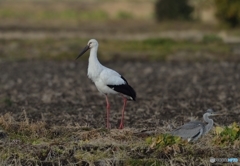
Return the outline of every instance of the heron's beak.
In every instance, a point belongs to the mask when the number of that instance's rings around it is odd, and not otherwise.
[[[215,113],[212,115],[210,116],[216,116],[223,115],[227,115],[223,113]]]
[[[86,51],[90,49],[91,48],[87,45],[80,53],[76,59],[76,60],[83,55]]]

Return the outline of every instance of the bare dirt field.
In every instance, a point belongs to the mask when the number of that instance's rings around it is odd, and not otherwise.
[[[240,105],[240,83],[240,65],[226,62],[218,63],[189,63],[131,62],[111,62],[106,65],[120,72],[129,82],[137,92],[137,102],[127,102],[126,121],[125,126],[132,128],[154,127],[163,125],[164,122],[173,121],[180,123],[187,120],[187,116],[196,116],[200,118],[206,109],[212,108],[216,111],[227,112],[229,116],[217,118],[216,122],[222,125],[226,125],[230,123],[238,120]],[[21,118],[23,109],[27,112],[28,116],[31,121],[44,121],[51,125],[60,125],[77,124],[81,126],[90,126],[96,128],[105,127],[105,98],[99,94],[95,86],[88,78],[86,73],[87,65],[86,61],[51,62],[45,61],[28,61],[26,62],[12,62],[2,63],[0,72],[1,84],[0,88],[2,101],[1,106],[2,113],[11,112],[17,119]],[[121,97],[115,96],[110,96],[111,106],[111,117],[112,129],[117,127],[121,116],[120,111],[122,107],[122,101]]]

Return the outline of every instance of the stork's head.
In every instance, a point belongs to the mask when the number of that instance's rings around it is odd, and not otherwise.
[[[96,39],[90,39],[88,42],[87,46],[82,50],[76,59],[77,59],[83,55],[87,50],[98,47],[98,43]]]
[[[87,42],[89,43],[87,44],[90,49],[94,47],[98,47],[98,43],[96,39],[91,39]]]

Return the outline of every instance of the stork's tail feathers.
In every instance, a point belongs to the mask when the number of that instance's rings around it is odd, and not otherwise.
[[[127,86],[125,87],[127,91],[125,91],[127,92],[122,94],[126,95],[128,100],[131,100],[136,101],[136,93],[134,89],[129,85],[128,84],[124,86]]]
[[[129,85],[128,86],[129,90],[130,94],[129,92],[130,95],[129,95],[131,98],[131,100],[136,101],[136,93],[134,89]]]

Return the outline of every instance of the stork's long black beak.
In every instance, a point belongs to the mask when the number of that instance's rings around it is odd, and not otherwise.
[[[86,51],[90,49],[91,48],[87,45],[80,53],[76,59],[76,60],[83,55]]]

